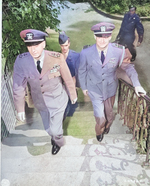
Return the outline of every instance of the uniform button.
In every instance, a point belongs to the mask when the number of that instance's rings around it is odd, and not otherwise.
[[[40,86],[43,87],[43,85]]]
[[[101,74],[104,75],[104,73]]]
[[[42,78],[41,78],[38,80],[42,80]]]
[[[104,80],[105,79],[101,80],[104,81]]]
[[[44,91],[41,93],[44,94]]]

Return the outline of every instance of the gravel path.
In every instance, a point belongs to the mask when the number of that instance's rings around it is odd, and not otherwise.
[[[61,7],[61,14],[58,18],[61,22],[59,26],[60,29],[62,30],[66,30],[70,29],[69,26],[76,23],[76,22],[83,21],[110,21],[111,19],[104,17],[103,16],[99,14],[94,11],[90,11],[87,13],[84,12],[90,9],[90,7],[89,3],[79,3],[73,4],[69,2],[67,2],[67,6],[70,8],[66,8],[62,9]]]

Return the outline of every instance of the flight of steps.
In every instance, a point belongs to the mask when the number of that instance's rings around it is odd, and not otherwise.
[[[67,118],[64,122],[64,136],[66,143],[55,156],[51,154],[51,138],[44,130],[40,116],[36,110],[32,112],[27,113],[29,123],[25,124],[19,124],[16,126],[16,130],[12,131],[9,137],[4,139],[2,143],[2,169],[1,178],[10,180],[11,186],[88,186],[106,186],[111,185],[118,186],[141,185],[145,186],[149,184],[150,176],[150,170],[144,169],[141,165],[145,159],[144,155],[140,155],[136,153],[136,146],[134,142],[131,142],[132,134],[127,134],[128,128],[122,125],[119,115],[116,115],[115,119],[111,127],[109,134],[105,135],[103,141],[100,143],[96,140],[94,126],[95,128],[95,120],[93,116],[93,112],[89,102],[84,104],[80,104],[73,116]]]

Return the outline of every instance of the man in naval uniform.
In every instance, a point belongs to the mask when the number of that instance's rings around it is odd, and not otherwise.
[[[135,38],[135,29],[137,30],[138,36],[138,40],[137,47],[139,47],[143,40],[144,30],[144,28],[139,17],[136,13],[136,7],[134,5],[130,5],[129,8],[129,12],[127,12],[124,16],[118,35],[116,40],[120,41],[118,43],[122,45],[126,45],[130,52],[132,56],[131,62],[132,61],[134,61],[136,57],[136,50],[134,44],[133,45]]]
[[[80,53],[78,53],[70,49],[70,38],[64,33],[66,32],[62,32],[60,33],[59,34],[59,38],[58,38],[61,49],[62,54],[63,54],[69,69],[71,74],[76,87],[80,87],[79,84],[78,75],[77,75],[80,59]],[[72,116],[75,111],[75,110],[78,105],[76,101],[76,104],[72,105],[70,99],[69,100],[65,111],[64,118],[65,120],[66,116]]]
[[[115,98],[116,90],[117,92],[118,81],[115,74],[118,67],[124,70],[128,76],[131,80],[137,94],[139,97],[139,92],[146,94],[145,90],[141,87],[136,70],[134,68],[133,64],[131,64],[128,55],[131,57],[129,51],[122,46],[115,43],[109,43],[113,29],[115,28],[114,24],[103,22],[93,25],[91,29],[94,33],[94,36],[96,40],[96,44],[93,45],[87,48],[82,50],[80,54],[80,63],[78,72],[80,85],[82,89],[84,96],[89,95],[92,102],[96,124],[95,128],[97,141],[101,142],[103,140],[103,136],[108,133],[114,118],[113,109]]]
[[[59,53],[50,51],[44,50],[46,44],[45,37],[49,35],[41,31],[32,29],[29,29],[21,31],[20,36],[24,41],[26,45],[29,52],[24,53],[17,56],[14,66],[13,81],[13,89],[14,101],[17,112],[17,118],[22,121],[26,120],[25,119],[25,103],[24,99],[25,95],[25,89],[28,82],[31,89],[31,94],[33,101],[34,105],[38,110],[42,118],[43,123],[46,131],[51,136],[52,150],[53,155],[57,154],[60,149],[64,144],[62,124],[64,112],[68,101],[68,97],[66,89],[62,83],[62,79],[64,81],[70,96],[71,103],[75,104],[77,97],[75,86],[71,76],[70,72],[66,63],[63,55]]]

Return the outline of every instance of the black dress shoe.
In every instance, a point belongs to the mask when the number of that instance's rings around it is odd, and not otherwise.
[[[58,153],[61,147],[59,147],[53,140],[54,143],[52,147],[52,154],[55,155]]]
[[[101,142],[103,139],[103,135],[104,137],[103,133],[97,136],[96,137],[99,142]]]
[[[110,130],[110,127],[106,128],[105,127],[104,134],[108,134]]]

